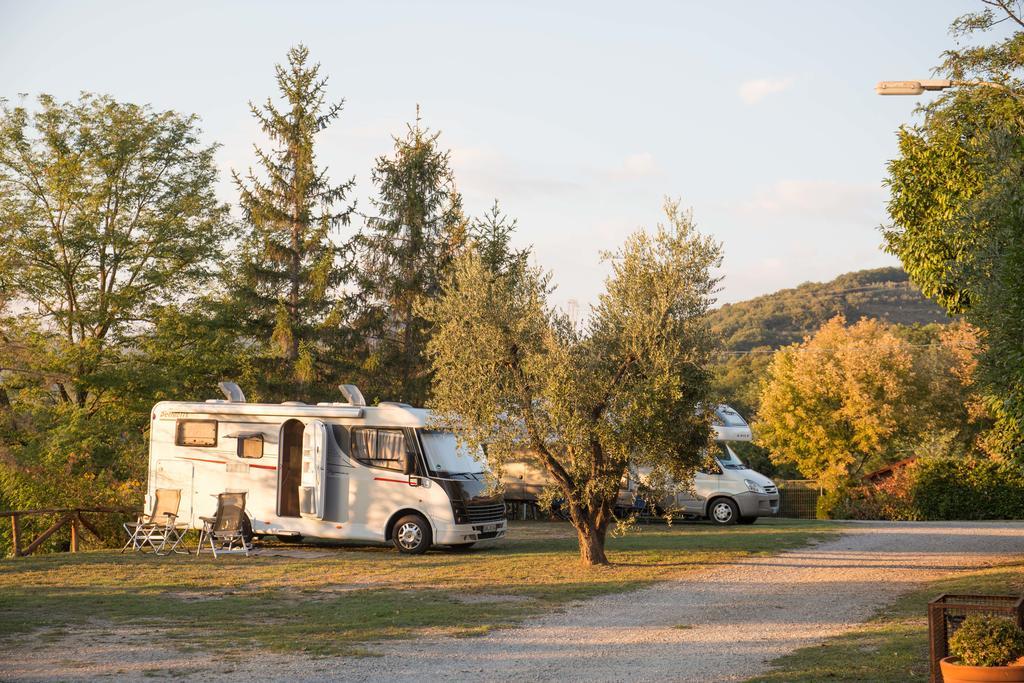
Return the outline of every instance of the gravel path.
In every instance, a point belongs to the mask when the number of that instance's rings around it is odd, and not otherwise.
[[[640,591],[595,599],[569,612],[550,615],[516,629],[500,631],[481,638],[419,640],[393,645],[389,650],[400,654],[350,661],[317,673],[326,677],[341,676],[350,681],[427,681],[472,679],[510,681],[738,681],[765,671],[769,660],[852,628],[917,584],[955,571],[1018,560],[1024,552],[1024,525],[1017,523],[850,523],[840,539],[770,557],[755,558],[715,567]]]
[[[571,609],[478,638],[428,638],[374,645],[381,657],[313,659],[290,656],[261,657],[218,662],[191,654],[155,649],[136,633],[113,634],[99,626],[96,635],[82,629],[46,651],[75,651],[75,639],[92,662],[60,660],[52,655],[25,652],[22,662],[0,662],[0,679],[70,680],[98,677],[140,678],[153,668],[215,680],[327,680],[404,682],[450,680],[522,681],[739,681],[766,670],[770,659],[851,629],[919,583],[959,571],[1019,560],[1024,549],[1024,523],[1001,523],[848,523],[839,539],[780,554],[721,564],[644,590],[593,599]]]

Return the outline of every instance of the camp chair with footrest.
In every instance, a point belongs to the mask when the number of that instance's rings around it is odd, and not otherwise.
[[[209,543],[215,559],[218,551],[225,552],[243,550],[247,557],[252,547],[250,530],[245,512],[246,493],[236,492],[225,492],[217,495],[218,501],[216,513],[213,517],[199,517],[203,523],[196,555],[200,554],[205,543]]]
[[[143,551],[147,545],[153,549],[156,554],[161,554],[166,548],[168,552],[188,553],[178,549],[188,528],[177,523],[177,514],[179,509],[181,494],[180,489],[156,489],[152,511],[137,518],[136,522],[122,525],[130,537],[121,550],[121,554],[130,547],[135,551]]]

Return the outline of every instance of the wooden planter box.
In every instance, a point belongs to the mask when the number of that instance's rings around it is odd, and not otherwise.
[[[1024,596],[942,594],[928,603],[930,666],[930,683],[943,683],[940,667],[939,661],[949,655],[948,644],[951,637],[967,617],[973,614],[981,614],[1005,617],[1015,622],[1018,626],[1024,627]]]

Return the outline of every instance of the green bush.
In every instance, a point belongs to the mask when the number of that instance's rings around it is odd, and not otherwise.
[[[932,520],[959,519],[963,520],[1012,519],[1024,518],[1024,470],[1015,463],[984,458],[931,458],[915,463],[915,472],[910,489],[910,497],[921,519]]]
[[[980,457],[929,457],[920,459],[896,471],[886,479],[876,483],[845,487],[825,494],[819,499],[818,516],[824,519],[945,520],[1024,519],[1024,469],[1012,462]]]
[[[966,619],[949,640],[949,648],[951,655],[959,659],[960,663],[969,666],[1006,666],[1024,655],[1024,630],[1006,618],[984,615],[972,615]]]

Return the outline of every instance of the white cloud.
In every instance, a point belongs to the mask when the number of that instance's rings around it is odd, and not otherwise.
[[[490,147],[457,147],[450,149],[452,165],[461,191],[465,195],[474,193],[486,198],[498,198],[503,200],[528,197],[560,197],[579,192],[581,186],[576,182],[554,174],[539,174]]]
[[[751,215],[773,215],[826,217],[838,220],[868,219],[876,222],[881,219],[885,196],[884,189],[880,186],[865,184],[853,184],[830,181],[808,180],[781,180],[769,186],[758,189],[751,198],[737,205],[740,213]]]
[[[637,152],[629,155],[616,167],[592,171],[594,176],[599,182],[613,181],[619,182],[644,179],[661,174],[662,170],[659,166],[653,154],[649,152]]]
[[[770,95],[779,93],[789,89],[795,84],[795,78],[791,76],[786,78],[776,79],[756,79],[743,82],[739,87],[738,92],[739,97],[748,105],[756,104]]]
[[[658,168],[653,154],[647,152],[629,155],[625,160],[623,164],[622,171],[627,175],[637,177],[649,176],[657,172]]]

